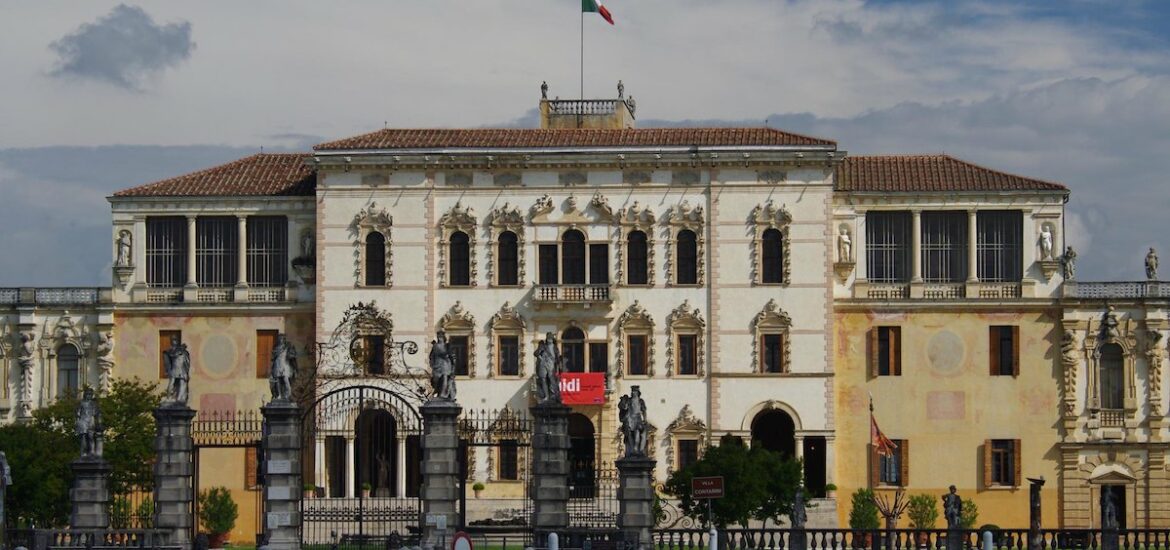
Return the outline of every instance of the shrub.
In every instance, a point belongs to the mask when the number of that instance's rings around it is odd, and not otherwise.
[[[852,529],[878,529],[880,526],[879,511],[874,501],[874,494],[872,490],[868,489],[859,489],[852,494],[851,510],[849,517],[849,524]]]
[[[962,499],[962,507],[960,519],[960,526],[964,529],[969,529],[973,528],[978,520],[978,507],[972,499]],[[999,527],[992,526],[996,529]]]
[[[221,534],[230,532],[234,527],[238,514],[238,507],[231,497],[229,490],[224,487],[214,487],[199,493],[199,518],[201,527],[210,534]]]
[[[153,528],[154,512],[154,503],[152,498],[148,497],[143,499],[135,509],[135,514],[140,523],[140,527],[147,529]]]
[[[476,481],[471,488],[475,491],[481,491],[485,489],[485,485],[481,482]]]
[[[925,494],[912,495],[908,502],[907,514],[911,523],[912,528],[919,529],[933,529],[939,516],[938,501],[933,495]]]
[[[131,504],[126,496],[115,496],[110,505],[110,527],[114,529],[127,529],[131,528]]]

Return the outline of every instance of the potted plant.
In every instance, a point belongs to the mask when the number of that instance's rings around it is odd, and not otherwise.
[[[214,548],[222,548],[238,517],[238,506],[233,500],[228,489],[221,486],[208,489],[199,493],[198,500],[199,508],[198,512],[200,525],[209,535],[209,547]]]
[[[872,543],[872,534],[880,528],[879,511],[874,500],[875,496],[872,490],[863,488],[856,491],[852,494],[849,521],[850,528],[854,531],[854,547],[870,547]]]
[[[836,498],[836,492],[838,488],[835,484],[831,483],[827,483],[824,488],[827,498]]]
[[[912,495],[908,502],[907,513],[913,529],[920,530],[934,529],[939,515],[937,500],[934,496],[927,494]],[[920,532],[915,535],[919,546],[928,546],[929,540],[929,532]]]
[[[371,484],[367,482],[363,482],[361,486],[363,498],[369,498],[371,493],[372,488]]]
[[[314,498],[316,495],[316,488],[315,484],[308,483],[303,485],[304,497],[306,499]]]
[[[485,489],[485,485],[478,481],[473,484],[472,488],[474,493],[475,498],[480,498],[483,490]]]

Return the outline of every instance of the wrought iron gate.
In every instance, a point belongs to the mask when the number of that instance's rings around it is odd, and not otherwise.
[[[340,546],[375,545],[391,548],[417,539],[421,522],[419,491],[421,487],[421,418],[416,407],[401,395],[387,388],[374,385],[342,385],[318,397],[304,412],[302,464],[305,483],[305,497],[302,501],[302,545],[336,544]]]

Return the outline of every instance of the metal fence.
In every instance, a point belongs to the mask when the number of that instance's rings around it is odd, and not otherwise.
[[[808,550],[907,550],[946,549],[949,532],[944,529],[897,529],[891,530],[805,529]],[[1164,529],[1124,529],[1113,531],[1104,531],[1100,529],[1043,529],[1038,532],[1038,545],[1040,549],[1083,550],[1096,550],[1111,547],[1104,541],[1116,535],[1118,550],[1164,550],[1170,547],[1170,528]],[[791,548],[793,530],[777,528],[764,528],[756,529],[732,528],[719,531],[719,548],[731,550],[782,550]],[[710,536],[707,529],[691,528],[687,529],[660,529],[653,532],[653,546],[660,550],[701,550],[707,548]],[[1029,529],[998,529],[991,532],[993,545],[997,550],[1025,550],[1029,548]],[[960,547],[966,550],[982,549],[982,531],[969,529],[957,531],[962,540]]]

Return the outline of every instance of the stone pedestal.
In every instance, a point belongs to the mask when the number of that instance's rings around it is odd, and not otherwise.
[[[656,461],[647,457],[626,457],[616,461],[619,477],[618,499],[619,503],[619,514],[617,518],[617,527],[621,530],[625,541],[630,542],[637,541],[638,548],[649,548],[652,544],[652,530],[657,522],[654,511],[655,493],[653,482],[653,472]]]
[[[294,550],[300,548],[300,501],[302,494],[301,453],[301,409],[291,402],[272,402],[260,408],[265,420],[262,444],[263,456],[265,514],[263,520],[266,547],[273,550]]]
[[[532,439],[532,472],[530,494],[533,504],[532,527],[536,541],[545,541],[549,532],[562,532],[568,527],[569,475],[569,450],[568,419],[571,409],[563,404],[539,404],[531,407],[534,424]]]
[[[154,445],[157,459],[154,468],[154,501],[155,505],[154,528],[169,532],[168,545],[187,549],[191,547],[193,532],[192,508],[194,499],[193,476],[194,472],[193,445],[191,429],[195,411],[183,405],[155,408],[156,434]]]
[[[74,477],[73,485],[70,491],[70,498],[72,505],[70,524],[72,530],[106,530],[110,523],[108,508],[111,499],[108,487],[108,480],[112,467],[100,457],[82,457],[71,464]]]
[[[444,548],[449,545],[458,521],[459,483],[460,468],[459,459],[459,440],[457,424],[462,407],[453,401],[433,399],[421,406],[424,433],[423,438],[422,490],[421,494],[424,517],[422,548]]]

